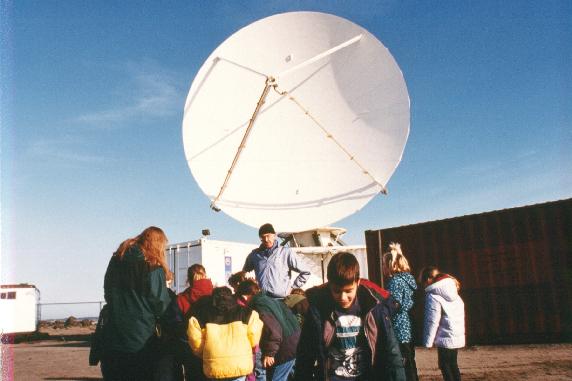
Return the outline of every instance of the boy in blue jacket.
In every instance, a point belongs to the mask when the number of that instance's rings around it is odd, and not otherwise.
[[[327,267],[328,283],[324,286],[316,287],[306,292],[310,305],[302,329],[296,360],[295,381],[319,380],[340,381],[365,381],[370,380],[395,381],[405,381],[405,375],[398,343],[393,330],[390,317],[391,306],[389,299],[378,298],[368,287],[360,284],[359,263],[351,253],[342,252],[333,256]]]

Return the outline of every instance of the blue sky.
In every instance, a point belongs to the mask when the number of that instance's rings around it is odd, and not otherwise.
[[[331,1],[198,1],[194,2],[32,1],[2,1],[0,10],[1,40],[1,153],[2,283],[31,282],[41,290],[43,302],[102,300],[103,277],[109,257],[120,242],[150,225],[162,226],[172,243],[197,239],[202,228],[210,228],[215,239],[256,242],[256,230],[209,209],[209,201],[201,192],[186,165],[181,135],[183,105],[192,80],[205,59],[228,36],[251,22],[278,13],[300,10],[322,11],[344,17],[368,29],[390,50],[404,74],[411,100],[411,131],[401,164],[388,184],[389,196],[378,196],[361,211],[333,225],[347,228],[346,242],[363,244],[363,231],[566,198],[572,193],[572,1]]]

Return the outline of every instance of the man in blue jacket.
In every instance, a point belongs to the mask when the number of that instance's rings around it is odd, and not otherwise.
[[[305,265],[289,247],[279,245],[274,228],[270,223],[266,223],[259,228],[259,236],[261,241],[261,245],[247,256],[242,270],[248,272],[254,270],[257,282],[261,288],[271,297],[282,299],[289,295],[292,288],[301,288],[310,277],[310,272]],[[292,281],[291,274],[292,269],[300,274]]]

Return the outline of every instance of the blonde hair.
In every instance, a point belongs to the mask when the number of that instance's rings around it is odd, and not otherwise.
[[[409,272],[411,271],[409,264],[402,252],[400,244],[393,242],[389,244],[389,252],[386,252],[383,256],[383,270],[385,276],[392,276],[396,273]]]
[[[121,259],[122,259],[126,251],[133,246],[137,246],[143,254],[145,261],[149,264],[151,268],[162,267],[166,277],[170,271],[166,263],[165,250],[168,240],[163,230],[154,226],[152,226],[147,228],[136,237],[128,239],[121,243],[114,255]]]

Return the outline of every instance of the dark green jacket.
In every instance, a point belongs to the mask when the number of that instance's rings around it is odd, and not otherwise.
[[[131,353],[141,350],[150,337],[154,334],[156,319],[160,317],[170,303],[170,299],[166,285],[166,280],[164,271],[161,267],[151,268],[144,259],[142,252],[136,247],[132,247],[126,252],[121,260],[114,256],[110,260],[105,276],[104,287],[105,299],[109,306],[110,312],[110,322],[105,331],[105,346],[107,350]]]

